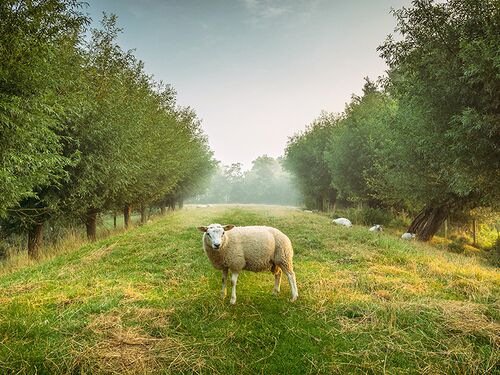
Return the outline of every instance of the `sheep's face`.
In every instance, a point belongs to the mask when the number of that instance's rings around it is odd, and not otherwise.
[[[204,241],[215,250],[219,250],[225,240],[224,233],[230,230],[235,226],[233,225],[227,225],[223,226],[219,224],[211,224],[208,226],[204,226],[198,227],[198,230],[205,233],[204,237]]]

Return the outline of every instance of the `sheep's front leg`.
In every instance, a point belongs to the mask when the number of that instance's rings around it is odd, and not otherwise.
[[[222,283],[221,298],[224,299],[226,295],[226,286],[228,273],[228,269],[226,268],[222,270]]]
[[[232,272],[231,274],[232,292],[231,296],[230,303],[234,305],[236,302],[236,288],[238,276],[238,272]]]

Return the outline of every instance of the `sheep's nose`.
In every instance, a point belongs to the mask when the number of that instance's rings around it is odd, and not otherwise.
[[[220,244],[213,244],[213,246],[215,249],[219,249],[220,248]]]

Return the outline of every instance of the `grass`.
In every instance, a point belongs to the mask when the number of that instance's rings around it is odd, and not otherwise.
[[[477,374],[499,373],[500,322],[500,272],[477,258],[443,252],[428,245],[401,241],[395,235],[370,233],[365,227],[346,228],[333,226],[327,217],[285,208],[266,206],[218,206],[202,209],[192,208],[171,214],[154,222],[63,253],[55,257],[0,275],[0,373],[78,374],[193,373],[302,374],[306,373]],[[289,302],[290,290],[284,278],[280,296],[272,295],[273,274],[243,272],[239,277],[237,306],[219,299],[220,273],[211,267],[201,248],[201,236],[194,226],[211,222],[273,225],[289,235],[295,248],[295,266],[300,296],[295,303]]]

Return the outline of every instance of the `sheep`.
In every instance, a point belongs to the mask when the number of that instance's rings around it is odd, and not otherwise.
[[[352,225],[351,221],[345,218],[338,218],[333,220],[333,223],[344,226],[348,227],[352,227]]]
[[[401,239],[408,240],[414,239],[416,236],[416,234],[412,234],[412,233],[407,232],[401,235]]]
[[[239,273],[243,270],[257,272],[270,270],[275,275],[275,282],[273,291],[276,295],[280,291],[281,271],[285,273],[289,282],[292,296],[291,301],[295,301],[298,296],[295,274],[293,270],[293,249],[290,239],[276,228],[264,226],[250,226],[236,227],[232,225],[222,225],[214,223],[207,226],[198,227],[199,231],[204,232],[203,239],[203,248],[214,268],[222,271],[222,282],[221,299],[226,297],[226,283],[229,270],[231,273],[232,292],[230,302],[233,306],[236,302],[236,286]]]
[[[369,227],[369,231],[374,232],[381,232],[383,231],[383,227],[381,225],[377,224],[375,225],[370,228]]]

